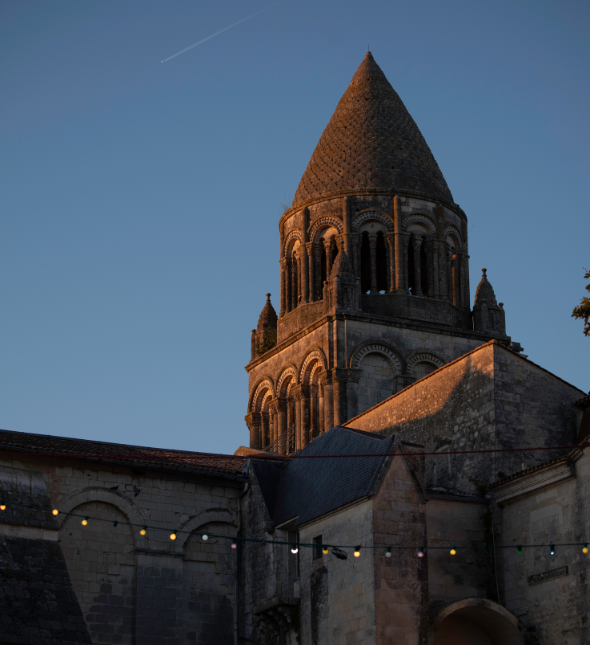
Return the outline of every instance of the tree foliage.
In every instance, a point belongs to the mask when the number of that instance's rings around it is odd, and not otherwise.
[[[584,335],[590,338],[590,297],[583,297],[579,306],[575,307],[572,313],[572,317],[584,320]],[[590,279],[590,271],[585,268],[585,272],[584,279]],[[590,293],[590,283],[588,283],[585,288]]]

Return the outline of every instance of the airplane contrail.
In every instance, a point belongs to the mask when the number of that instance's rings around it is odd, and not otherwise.
[[[168,61],[186,52],[191,49],[196,47],[202,44],[220,34],[252,18],[278,4],[281,0],[278,1],[244,18],[226,27],[203,39],[191,45],[169,57],[161,61],[163,63]]]

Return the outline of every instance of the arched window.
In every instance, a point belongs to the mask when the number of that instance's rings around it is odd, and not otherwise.
[[[371,286],[371,273],[370,250],[369,235],[366,231],[362,233],[361,240],[361,293],[369,293]]]
[[[376,257],[377,289],[379,293],[383,292],[387,292],[387,255],[384,236],[381,230],[377,233],[376,250]]]

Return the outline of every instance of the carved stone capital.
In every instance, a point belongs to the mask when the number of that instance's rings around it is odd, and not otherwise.
[[[326,370],[318,374],[318,380],[321,385],[324,386],[332,383],[332,375],[330,370]]]
[[[249,428],[256,427],[260,425],[261,421],[261,417],[260,413],[256,412],[252,412],[245,416],[245,420]]]

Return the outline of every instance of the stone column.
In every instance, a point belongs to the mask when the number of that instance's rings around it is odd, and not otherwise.
[[[321,258],[322,246],[318,243],[314,243],[314,256],[315,269],[314,274],[315,278],[313,287],[316,301],[322,299],[321,271]]]
[[[315,301],[315,260],[314,245],[311,241],[305,244],[306,249],[307,263],[308,268],[307,270],[308,276],[307,287],[308,297],[307,301],[311,302]]]
[[[324,387],[319,382],[317,386],[318,388],[318,435],[322,434],[325,430],[324,429]]]
[[[346,398],[347,370],[340,368],[334,368],[331,370],[332,378],[333,413],[334,417],[334,426],[342,425],[347,419],[347,402]]]
[[[297,276],[298,272],[298,266],[297,257],[294,253],[291,260],[291,310],[296,309],[298,302],[298,290],[299,288]]]
[[[370,282],[370,294],[378,294],[377,285],[377,275],[376,258],[376,254],[377,234],[369,234],[370,254],[370,267],[371,271]]]
[[[250,448],[261,450],[261,444],[260,423],[261,425],[260,413],[256,412],[253,412],[245,416],[246,423],[250,431]]]
[[[276,404],[277,416],[276,415],[277,423],[277,437],[282,437],[287,430],[287,400],[278,397]],[[284,454],[283,452],[280,454]]]
[[[301,449],[308,445],[311,439],[310,434],[310,389],[308,385],[302,384],[301,389],[300,407],[301,411],[301,421],[300,425],[301,431]]]
[[[266,448],[270,442],[269,439],[269,412],[260,412],[261,420],[261,449]]]
[[[309,433],[310,441],[316,438],[319,434],[317,425],[318,411],[318,384],[311,384],[309,387]]]
[[[308,303],[308,293],[309,277],[308,264],[307,245],[300,245],[301,255],[301,276],[300,283],[301,303]]]
[[[458,299],[458,285],[457,281],[458,277],[457,262],[457,254],[451,255],[451,260],[450,265],[451,269],[452,301],[454,306],[459,306]]]
[[[301,385],[296,385],[291,391],[295,403],[294,407],[295,413],[295,450],[299,450],[303,448],[302,441],[302,435],[301,431],[302,427],[301,400]]]
[[[404,268],[405,253],[404,249],[405,245],[405,237],[402,231],[402,217],[400,199],[398,195],[393,198],[394,206],[394,227],[395,249],[395,266],[396,292],[401,293],[407,293],[407,277]]]
[[[343,220],[343,235],[344,249],[348,257],[350,258],[351,250],[351,240],[350,236],[351,230],[350,197],[344,197],[342,218]]]
[[[387,236],[389,263],[389,292],[391,293],[395,292],[396,288],[395,256],[395,235],[391,233],[388,233]]]
[[[433,271],[433,291],[432,296],[435,298],[439,298],[440,294],[439,275],[438,245],[438,241],[434,240],[432,244],[433,264],[432,263]]]
[[[350,234],[351,241],[353,268],[355,277],[360,278],[359,263],[358,252],[359,254],[358,248],[359,234]]]
[[[334,425],[333,405],[332,388],[332,376],[331,371],[327,370],[317,375],[322,386],[323,396],[323,410],[324,414],[323,421],[323,432],[330,430]]]
[[[277,399],[275,399],[270,402],[269,407],[269,437],[270,443],[275,442],[278,437],[278,426],[277,403]]]
[[[413,239],[414,261],[414,274],[415,292],[413,295],[422,297],[423,295],[421,288],[421,250],[422,238],[415,236]]]
[[[280,300],[280,311],[279,318],[285,315],[287,309],[286,306],[286,258],[282,257],[280,261],[280,287],[281,291]]]
[[[462,304],[463,308],[467,309],[471,308],[469,288],[469,276],[468,263],[469,257],[465,252],[461,256],[461,269],[462,291]]]
[[[331,269],[332,259],[332,248],[331,239],[324,239],[323,244],[324,242],[324,247],[326,255],[326,280],[329,280],[330,273]]]
[[[347,412],[346,416],[347,420],[351,419],[358,414],[358,384],[362,375],[362,370],[360,369],[349,368],[346,370],[347,374],[346,392],[347,400]]]

